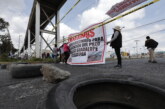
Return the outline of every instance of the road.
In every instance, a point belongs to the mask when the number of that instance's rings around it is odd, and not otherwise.
[[[80,77],[83,75],[89,75],[87,74],[93,75],[97,73],[107,73],[113,76],[111,77],[114,78],[124,78],[128,77],[137,81],[146,83],[159,88],[165,91],[165,59],[160,58],[156,64],[150,63],[147,62],[147,59],[141,59],[123,60],[123,66],[121,69],[112,67],[116,65],[116,61],[109,61],[102,65],[98,65],[78,66],[74,66],[62,64],[53,64],[56,66],[60,68],[68,71],[72,73],[69,79],[74,79],[72,78]],[[47,94],[52,87],[56,85],[57,84],[47,83],[43,81],[42,82],[42,77],[33,78],[25,79],[15,79],[11,78],[10,73],[9,71],[0,69],[0,108],[3,109],[44,109],[45,105],[45,101],[47,96]]]

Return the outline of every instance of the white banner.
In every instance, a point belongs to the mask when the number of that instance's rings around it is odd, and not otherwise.
[[[142,3],[148,0],[125,0],[123,1],[119,3],[118,3],[111,8],[106,14],[113,18],[114,17],[127,10],[132,8],[133,7]]]
[[[105,55],[106,43],[106,39],[104,30],[104,26],[99,27],[95,29],[93,29],[89,31],[85,32],[86,30],[95,26],[99,24],[95,24],[93,25],[92,25],[81,32],[83,34],[77,33],[69,35],[68,42],[69,42],[68,44],[70,48],[71,53],[69,58],[68,60],[68,64],[75,65],[83,65],[100,64],[104,64],[105,62]]]

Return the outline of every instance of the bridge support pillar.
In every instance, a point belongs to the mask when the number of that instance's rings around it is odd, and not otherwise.
[[[40,5],[38,1],[36,4],[36,13],[35,22],[36,20],[35,25],[35,41],[36,45],[35,46],[36,58],[40,58],[41,57],[40,50]]]
[[[58,43],[60,39],[60,27],[59,23],[60,17],[60,12],[58,10],[56,16],[56,22],[55,20],[57,27],[56,25],[55,32],[56,32],[55,37],[55,42],[59,48],[59,43]]]
[[[30,30],[28,28],[28,59],[30,59],[31,53],[31,46],[30,43],[31,45],[30,40],[30,36],[31,38],[30,34]]]

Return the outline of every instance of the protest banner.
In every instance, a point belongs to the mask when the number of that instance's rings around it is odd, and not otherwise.
[[[132,8],[133,7],[142,3],[148,0],[125,0],[123,1],[119,3],[118,3],[111,8],[106,14],[113,18],[114,17],[120,14],[121,13],[122,13],[127,10]]]
[[[86,31],[87,30],[95,26],[101,24],[99,23],[92,25],[87,28],[80,33],[77,33],[69,35],[68,40],[68,44],[70,48],[70,52],[71,52],[70,56],[68,60],[68,64],[75,65],[85,65],[100,64],[104,64],[105,62],[105,55],[106,43],[106,39],[105,35],[104,26],[101,26],[97,28]]]

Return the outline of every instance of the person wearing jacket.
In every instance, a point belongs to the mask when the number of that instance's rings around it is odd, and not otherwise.
[[[151,39],[148,35],[146,38],[145,44],[145,48],[146,46],[149,52],[149,61],[147,62],[152,63],[157,63],[157,61],[155,59],[155,55],[154,51],[157,46],[158,46],[158,42],[157,42],[153,39]]]
[[[113,67],[120,68],[122,67],[122,61],[121,56],[120,49],[122,46],[122,37],[121,30],[120,26],[117,26],[113,28],[114,30],[114,32],[110,41],[106,43],[109,44],[110,42],[110,45],[113,49],[114,47],[115,53],[117,57],[118,62],[116,66]]]

